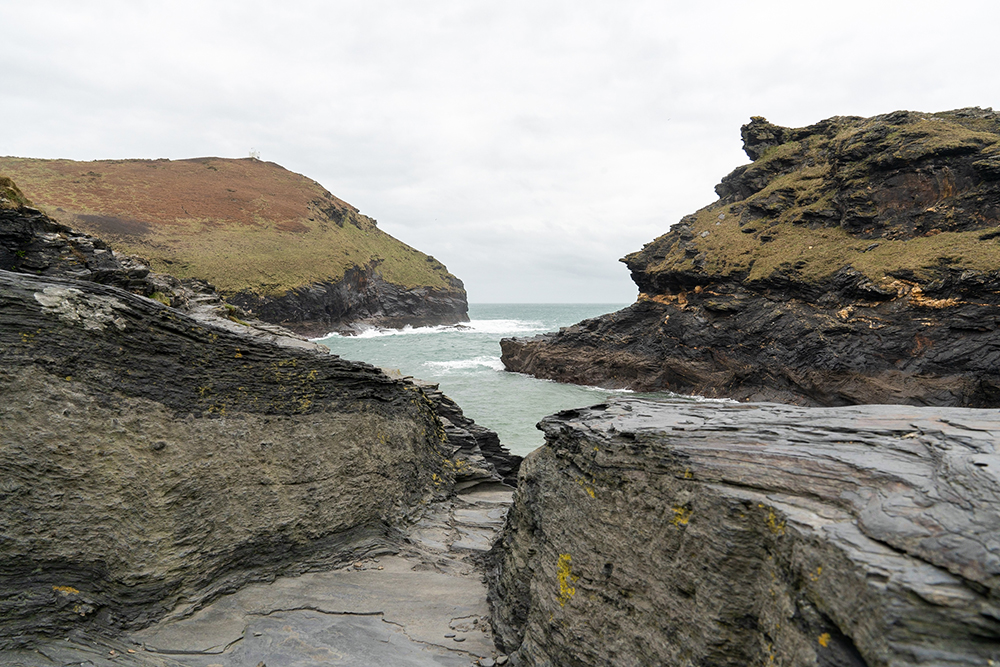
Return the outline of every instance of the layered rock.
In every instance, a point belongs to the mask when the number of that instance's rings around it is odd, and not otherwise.
[[[315,182],[272,163],[255,159],[115,160],[84,162],[0,157],[0,172],[12,177],[36,205],[61,223],[102,238],[121,253],[142,257],[154,271],[212,283],[226,300],[271,323],[283,325],[303,335],[318,336],[362,325],[393,327],[450,324],[468,321],[468,304],[463,285],[442,263],[382,232],[374,221]]]
[[[516,485],[519,470],[523,457],[511,453],[501,442],[497,433],[476,423],[464,414],[460,406],[438,389],[438,385],[414,380],[431,402],[443,426],[448,445],[452,448],[451,457],[454,461],[456,489],[467,488],[485,482],[502,482],[512,487]]]
[[[871,118],[835,117],[805,128],[782,128],[757,117],[742,129],[746,151],[753,162],[735,170],[716,188],[721,199],[686,218],[638,252],[624,258],[641,293],[632,307],[530,340],[508,339],[501,342],[505,368],[565,382],[816,405],[895,403],[984,407],[1000,405],[1000,332],[1000,271],[1000,116],[989,110],[966,109],[934,114],[899,112]]]
[[[1000,411],[889,406],[830,408],[653,401],[620,397],[605,405],[561,413],[541,421],[547,444],[526,458],[508,525],[494,550],[490,582],[495,630],[503,647],[522,665],[739,665],[987,665],[1000,660],[1000,484]]]
[[[476,455],[486,479],[500,478],[492,463],[504,463],[499,451],[487,462],[479,449],[467,452],[452,442],[450,416],[488,441],[449,399],[366,364],[346,361],[277,327],[238,318],[242,313],[221,303],[209,286],[156,273],[137,260],[112,252],[98,239],[62,226],[16,199],[13,185],[0,195],[0,491],[0,649],[25,645],[42,636],[112,635],[143,626],[177,608],[190,612],[248,582],[334,566],[369,555],[397,551],[406,539],[400,529],[421,516],[428,501],[450,494],[464,462]]]

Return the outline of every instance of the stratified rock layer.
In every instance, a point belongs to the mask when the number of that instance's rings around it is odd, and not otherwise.
[[[303,349],[279,347],[200,323],[160,303],[108,285],[0,271],[0,594],[0,647],[23,643],[35,634],[60,634],[81,626],[100,631],[143,626],[182,602],[195,606],[247,582],[343,562],[366,553],[392,550],[394,527],[437,493],[446,492],[453,482],[444,433],[423,391],[408,381],[391,379],[374,367]]]
[[[494,550],[490,581],[495,629],[501,643],[521,665],[870,665],[989,665],[1000,657],[1000,411],[904,407],[804,408],[774,405],[699,404],[620,398],[606,405],[561,413],[541,421],[548,443],[525,459],[507,528]]]
[[[745,150],[754,163],[737,168],[716,187],[720,200],[681,220],[670,231],[624,259],[640,292],[636,305],[535,339],[506,339],[501,343],[506,369],[565,382],[816,405],[887,403],[1000,407],[1000,167],[1000,116],[988,110],[967,109],[934,114],[899,112],[871,118],[835,117],[805,128],[781,128],[758,117],[742,128]]]

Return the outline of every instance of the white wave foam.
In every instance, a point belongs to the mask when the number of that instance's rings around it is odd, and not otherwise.
[[[424,362],[424,366],[443,372],[483,367],[497,371],[502,371],[504,367],[499,357],[495,356],[480,356],[472,359],[468,359],[448,361],[432,361]]]
[[[497,319],[499,320],[473,320],[469,322],[455,325],[443,325],[415,328],[408,325],[400,329],[394,329],[366,326],[360,329],[354,334],[345,334],[333,332],[321,337],[310,340],[321,341],[328,338],[371,338],[401,335],[422,335],[444,333],[514,334],[519,333],[542,332],[549,330],[543,323],[536,321]]]
[[[495,320],[471,320],[466,326],[478,333],[502,334],[509,333],[536,332],[542,332],[548,329],[542,322],[525,320],[512,320],[499,319]]]

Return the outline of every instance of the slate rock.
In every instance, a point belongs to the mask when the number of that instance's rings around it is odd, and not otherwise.
[[[508,525],[491,554],[490,595],[497,644],[521,664],[616,664],[973,665],[1000,661],[1000,411],[896,406],[808,408],[767,404],[744,405],[617,398],[607,404],[560,413],[541,421],[547,443],[525,459]]]

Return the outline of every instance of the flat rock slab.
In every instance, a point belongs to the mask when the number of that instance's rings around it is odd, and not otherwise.
[[[118,642],[84,637],[51,642],[37,651],[0,652],[0,664],[21,667],[50,667],[54,665],[177,667],[254,667],[262,663],[270,667],[406,665],[415,667],[464,666],[497,657],[489,625],[485,583],[469,556],[489,549],[511,503],[512,489],[499,484],[482,484],[430,509],[417,524],[399,555],[365,559],[338,570],[278,578],[270,583],[249,585],[198,610],[179,606],[171,616]],[[440,540],[413,539],[428,530],[435,530]]]

